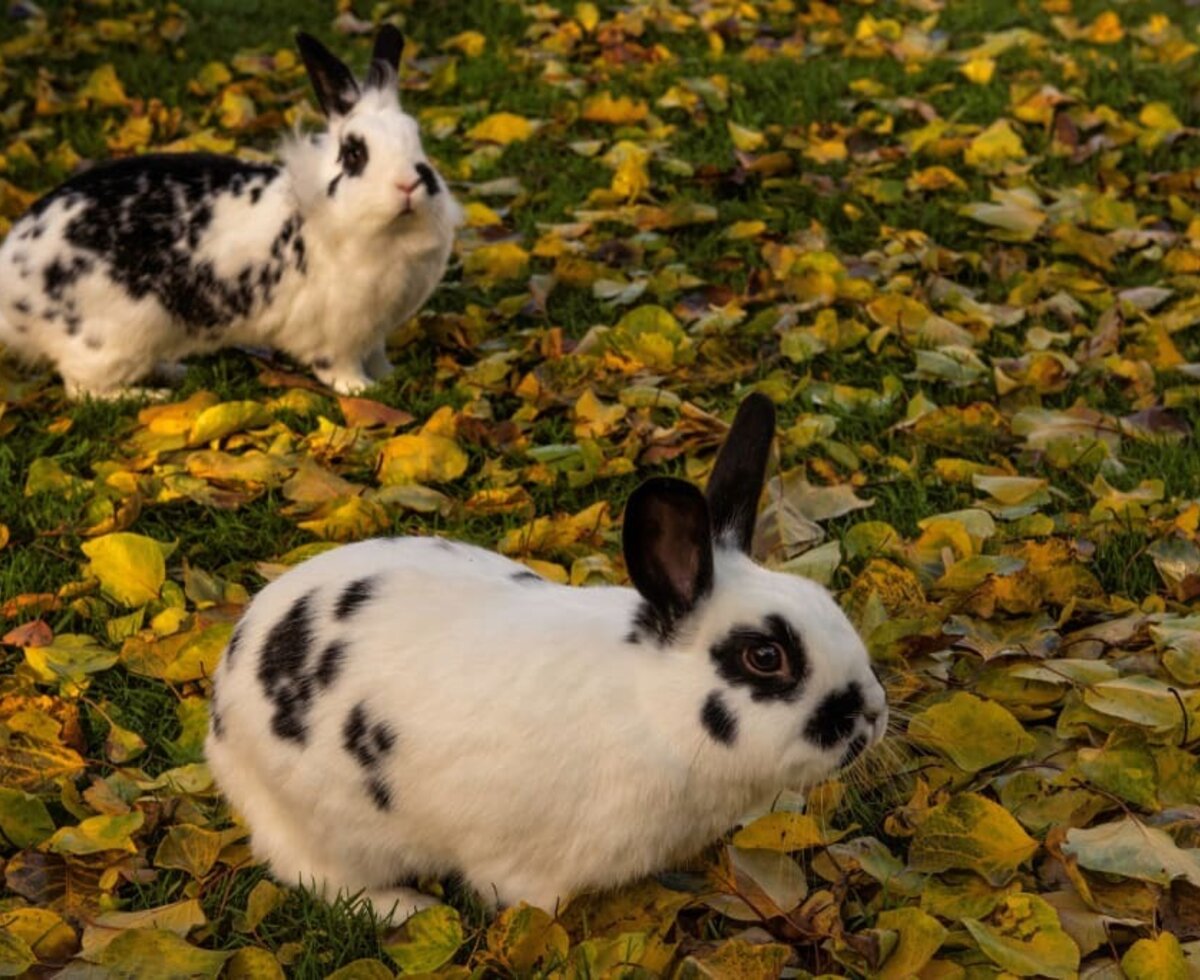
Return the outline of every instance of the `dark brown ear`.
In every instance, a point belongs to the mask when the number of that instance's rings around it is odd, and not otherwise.
[[[768,397],[758,392],[749,395],[742,401],[715,464],[707,486],[706,493],[716,544],[739,548],[744,553],[750,553],[760,499],[775,429],[775,407]]]
[[[365,84],[369,88],[385,88],[395,84],[405,42],[404,35],[392,24],[384,24],[376,36],[373,49],[371,62]]]
[[[296,42],[321,109],[327,117],[347,114],[358,100],[360,95],[359,87],[349,68],[314,37],[304,32],[297,32]]]
[[[692,484],[674,478],[656,477],[643,482],[631,495],[624,512],[623,548],[626,565],[634,586],[649,606],[661,636],[669,635],[672,624],[689,613],[711,591],[713,582],[713,543],[708,507],[701,492]]]

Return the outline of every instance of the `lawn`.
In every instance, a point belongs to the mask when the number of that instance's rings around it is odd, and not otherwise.
[[[304,28],[364,70],[374,23],[389,19],[407,35],[401,97],[467,214],[446,279],[422,313],[392,336],[393,376],[356,399],[339,398],[287,360],[238,349],[191,361],[185,381],[162,402],[68,403],[52,372],[0,361],[0,975],[369,978],[435,971],[447,976],[920,977],[924,980],[1010,976],[1182,978],[1200,971],[1200,476],[1200,5],[1080,0],[717,0],[629,2],[187,0],[160,5],[119,0],[13,1],[0,21],[0,235],[41,194],[88,161],[164,148],[269,155],[282,130],[318,121],[291,37]],[[612,895],[584,896],[559,910],[510,909],[495,917],[455,881],[422,883],[448,903],[398,929],[351,901],[332,906],[269,881],[202,765],[210,675],[242,607],[267,580],[327,547],[379,534],[439,534],[499,549],[548,577],[583,587],[625,582],[619,549],[622,503],[642,477],[663,472],[703,482],[734,406],[751,389],[769,394],[781,415],[775,470],[764,499],[757,557],[833,588],[867,643],[892,698],[893,735],[853,770],[749,822],[691,862]]]

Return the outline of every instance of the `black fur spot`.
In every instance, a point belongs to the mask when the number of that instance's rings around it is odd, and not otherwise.
[[[342,178],[343,174],[339,173],[329,183],[327,187],[327,197],[333,197],[335,194],[339,183]]]
[[[745,686],[750,688],[752,699],[756,701],[777,700],[789,702],[797,700],[801,696],[810,668],[802,643],[786,620],[781,615],[773,614],[765,618],[761,627],[735,626],[721,641],[710,648],[710,654],[721,677],[734,686]],[[747,649],[774,644],[781,649],[787,661],[787,670],[777,675],[763,676],[748,669],[743,661]]]
[[[224,728],[222,715],[218,708],[215,692],[209,702],[209,710],[210,728],[215,738],[219,739],[223,737],[224,733]]]
[[[250,190],[249,200],[251,204],[254,205],[258,203],[262,195],[264,188],[261,186],[256,186]]]
[[[346,652],[345,645],[340,641],[329,644],[322,654],[314,674],[314,679],[319,687],[324,688],[331,686],[339,674],[345,658]]]
[[[29,314],[32,308],[26,300],[19,300],[12,303],[13,309],[22,314]]]
[[[368,793],[381,811],[391,809],[391,793],[378,771],[383,759],[396,745],[396,735],[386,723],[380,722],[370,723],[365,703],[359,702],[348,714],[342,728],[343,746],[365,771],[365,786]]]
[[[218,328],[247,315],[256,303],[269,301],[252,287],[253,275],[246,280],[218,277],[211,262],[195,260],[194,249],[213,220],[214,203],[222,195],[239,193],[251,178],[266,184],[279,177],[279,168],[208,154],[149,154],[98,165],[72,178],[33,205],[30,213],[36,217],[56,201],[83,202],[63,232],[67,242],[91,254],[73,260],[89,264],[82,266],[53,263],[44,270],[47,293],[56,299],[98,259],[109,277],[137,300],[152,294],[189,333]],[[301,219],[295,215],[288,222],[298,225]],[[37,223],[29,231],[37,238]]]
[[[66,289],[73,285],[81,276],[91,271],[93,262],[81,256],[76,255],[66,264],[56,258],[43,269],[43,279],[45,291],[50,298],[56,300],[61,300]]]
[[[232,665],[242,639],[243,626],[240,623],[232,632],[224,653],[224,659],[228,665]]]
[[[329,370],[332,366],[332,358],[325,356],[317,356],[312,362],[313,367],[318,370]]]
[[[338,161],[341,165],[345,175],[351,177],[357,177],[364,171],[369,155],[365,141],[359,136],[352,134],[345,137],[341,142],[339,149]]]
[[[367,789],[377,809],[388,812],[391,808],[391,795],[390,791],[384,783],[378,777],[371,777],[367,782]]]
[[[674,617],[664,616],[648,601],[642,601],[637,608],[634,619],[634,625],[631,635],[639,636],[646,635],[653,637],[660,646],[669,644],[674,638],[676,634],[677,621]]]
[[[305,671],[313,640],[311,608],[313,593],[308,593],[295,601],[280,620],[271,628],[265,640],[258,667],[257,675],[266,696],[275,705],[271,729],[281,738],[304,742],[307,734],[306,719],[312,696],[313,683]]]
[[[435,196],[441,189],[435,173],[432,168],[427,163],[417,163],[415,168],[420,179],[430,197]]]
[[[338,598],[335,606],[334,615],[337,620],[344,620],[350,617],[365,603],[373,596],[375,588],[375,580],[369,576],[352,582],[346,586]]]
[[[737,722],[736,718],[725,704],[720,692],[714,691],[709,694],[704,703],[701,714],[701,720],[704,727],[715,740],[727,746],[732,745],[736,739],[737,733]]]
[[[859,685],[853,682],[845,687],[827,696],[807,723],[804,732],[806,739],[827,750],[842,741],[852,733],[864,707],[864,700]]]
[[[78,315],[69,315],[64,318],[66,327],[66,331],[69,336],[76,336],[80,331],[82,320]]]
[[[520,583],[529,582],[541,582],[546,581],[543,577],[532,571],[519,571],[514,573],[510,576],[512,581]]]

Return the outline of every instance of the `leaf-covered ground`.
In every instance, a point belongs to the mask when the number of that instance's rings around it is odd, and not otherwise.
[[[940,980],[1000,976],[1179,978],[1196,974],[1200,945],[1200,475],[1193,433],[1200,409],[1200,9],[1195,4],[1053,0],[518,2],[381,3],[196,0],[170,4],[12,0],[0,19],[0,233],[39,195],[86,161],[160,148],[267,154],[281,129],[314,118],[290,36],[305,27],[363,66],[372,24],[390,18],[408,34],[403,97],[469,214],[448,278],[424,313],[394,336],[395,376],[362,399],[337,399],[291,365],[238,351],[193,362],[177,398],[164,404],[69,405],[50,374],[0,367],[0,863],[0,975],[388,977],[399,971],[489,975],[748,977],[823,974]],[[267,578],[333,543],[378,534],[446,534],[485,544],[579,586],[620,580],[619,515],[630,488],[651,471],[703,479],[734,404],[751,387],[770,394],[782,414],[778,472],[764,505],[761,557],[837,589],[890,684],[896,735],[867,765],[752,823],[678,873],[550,914],[519,908],[493,920],[450,883],[447,905],[395,931],[358,909],[279,889],[254,867],[202,764],[208,678],[239,610]]]

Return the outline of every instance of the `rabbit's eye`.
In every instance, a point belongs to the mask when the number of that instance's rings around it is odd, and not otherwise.
[[[778,674],[786,668],[786,658],[780,645],[776,643],[765,643],[747,647],[743,654],[743,662],[745,666],[751,673],[768,676]]]
[[[345,173],[350,176],[360,175],[365,166],[368,158],[366,144],[359,136],[350,136],[341,142],[338,159]]]

